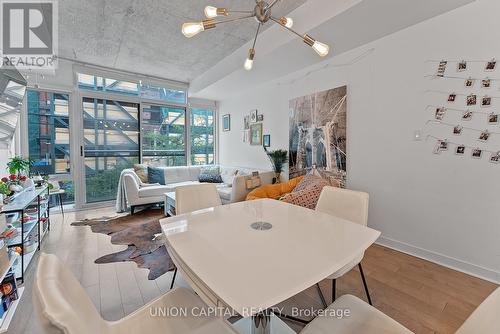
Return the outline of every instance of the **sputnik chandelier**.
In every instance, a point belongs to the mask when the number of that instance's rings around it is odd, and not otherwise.
[[[273,0],[269,3],[261,0],[256,0],[256,7],[252,10],[245,11],[237,10],[231,10],[224,8],[218,8],[211,6],[207,6],[204,11],[206,19],[200,22],[184,23],[182,27],[182,32],[186,38],[190,38],[205,30],[215,28],[216,25],[254,17],[258,23],[256,34],[251,48],[249,49],[248,56],[244,64],[244,67],[247,71],[252,69],[255,56],[255,46],[261,26],[271,20],[277,23],[289,31],[298,36],[320,56],[323,57],[327,55],[329,51],[329,46],[314,39],[310,36],[306,34],[302,35],[292,29],[293,23],[293,19],[286,17],[281,17],[277,18],[272,16],[271,11],[273,7],[279,0]],[[223,20],[216,20],[215,18],[221,16],[228,17],[233,14],[241,15],[240,16]]]

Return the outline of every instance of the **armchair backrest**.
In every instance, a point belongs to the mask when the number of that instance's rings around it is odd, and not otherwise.
[[[95,307],[83,288],[74,276],[61,262],[55,255],[41,253],[35,278],[33,285],[33,299],[36,314],[45,334],[73,334],[106,333],[109,325],[106,321],[102,319]]]

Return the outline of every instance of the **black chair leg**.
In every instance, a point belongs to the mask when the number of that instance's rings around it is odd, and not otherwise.
[[[320,286],[318,282],[316,285],[317,290],[319,295],[324,308],[326,309],[328,305],[327,304],[323,294]]]
[[[174,272],[171,283],[170,290],[172,289],[174,285],[177,272],[177,267],[174,271]]]
[[[333,279],[332,282],[332,303],[335,302],[336,298],[336,279]]]
[[[133,215],[135,210],[135,207],[133,206],[131,206],[131,215]]]
[[[370,305],[373,305],[372,302],[367,285],[366,281],[362,267],[361,263],[358,264],[358,265],[361,276],[365,291],[368,301]]]
[[[59,202],[62,215],[64,216],[64,214],[63,203],[61,194],[58,194],[58,198]]]

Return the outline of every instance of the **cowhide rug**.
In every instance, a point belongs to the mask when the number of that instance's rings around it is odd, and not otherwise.
[[[97,264],[129,261],[133,261],[141,268],[145,268],[150,270],[148,277],[149,280],[154,280],[167,272],[176,269],[164,245],[164,241],[159,221],[164,217],[162,210],[144,210],[133,215],[129,215],[116,217],[104,217],[92,219],[86,219],[72,223],[71,226],[90,226],[92,232],[106,234],[111,236],[111,244],[126,245],[129,247],[122,251],[106,255],[95,260]]]

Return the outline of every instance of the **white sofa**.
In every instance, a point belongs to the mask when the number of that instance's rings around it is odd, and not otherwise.
[[[176,187],[195,184],[199,183],[198,178],[203,166],[185,166],[181,167],[161,167],[164,171],[166,185],[142,183],[133,169],[126,169],[122,171],[119,186],[117,200],[117,211],[124,211],[126,207],[130,207],[133,214],[135,207],[144,205],[164,202],[164,194],[168,192],[174,192]],[[254,171],[258,171],[261,179],[261,184],[268,184],[272,183],[273,171],[265,171],[251,168],[237,167],[218,166],[224,183],[217,184],[218,192],[223,204],[233,203],[245,200],[247,194],[251,191],[246,188],[246,180]],[[124,196],[119,193],[123,192]]]

